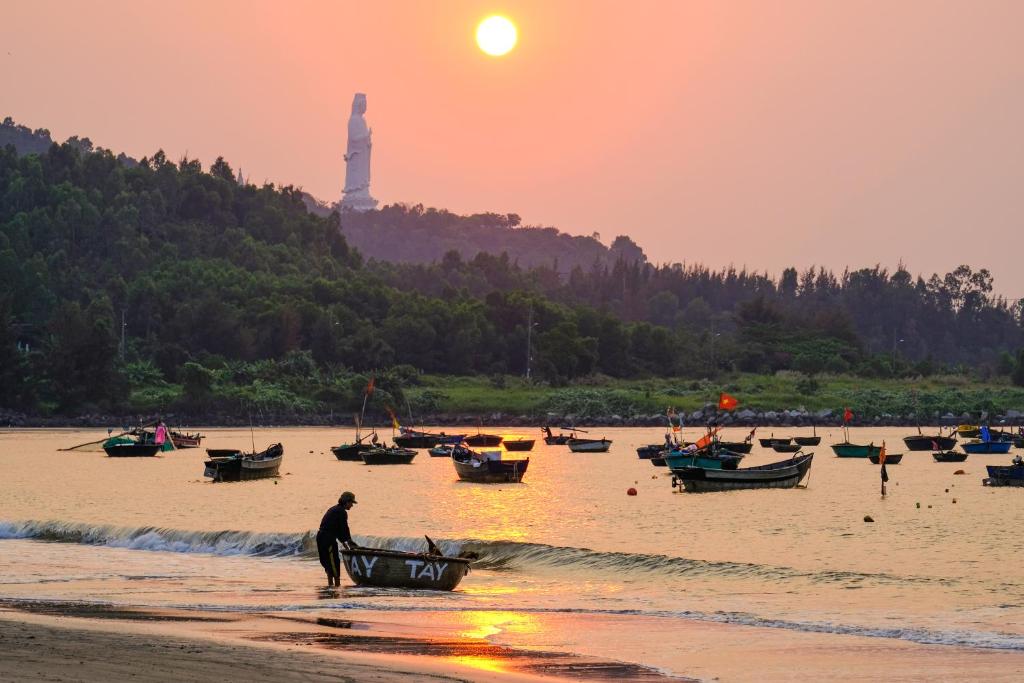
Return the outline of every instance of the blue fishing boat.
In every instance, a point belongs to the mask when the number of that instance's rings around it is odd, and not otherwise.
[[[983,484],[987,486],[1007,486],[1024,487],[1024,463],[1019,456],[1014,459],[1013,464],[1006,466],[987,466],[989,477],[983,480]]]
[[[1013,443],[1006,441],[988,441],[977,440],[968,442],[961,443],[961,448],[968,454],[1008,454]]]
[[[666,466],[672,469],[688,467],[698,467],[708,469],[716,469],[735,470],[745,455],[722,449],[712,450],[704,449],[691,451],[679,449],[674,449],[662,455]]]

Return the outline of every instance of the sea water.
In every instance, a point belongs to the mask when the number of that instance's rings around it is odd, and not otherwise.
[[[665,645],[678,625],[721,624],[988,650],[1024,651],[1024,611],[1020,565],[1024,543],[1024,490],[983,488],[984,464],[1003,464],[1009,456],[970,456],[965,463],[934,463],[929,453],[906,453],[901,464],[888,466],[887,496],[881,497],[880,469],[865,459],[836,459],[827,444],[842,440],[839,430],[822,430],[806,488],[690,494],[673,491],[669,472],[636,457],[636,447],[664,438],[657,428],[592,429],[589,436],[614,440],[608,454],[572,454],[565,446],[548,446],[531,429],[493,428],[487,431],[538,438],[533,452],[505,455],[531,458],[523,484],[460,483],[450,461],[420,451],[411,465],[373,466],[336,460],[328,448],[352,440],[351,430],[341,428],[205,429],[204,447],[259,449],[281,441],[286,451],[278,479],[215,484],[202,477],[205,449],[180,450],[155,458],[107,458],[103,453],[57,450],[103,436],[104,430],[7,430],[0,435],[0,598],[74,601],[133,606],[338,615],[426,625],[442,621],[462,634],[522,648],[572,651],[652,666],[667,672],[688,674],[686,660]],[[360,545],[425,551],[427,534],[448,554],[475,552],[480,559],[454,593],[348,588],[327,594],[312,538],[321,516],[345,489],[357,494],[349,523]],[[913,429],[851,429],[851,442],[886,442],[889,452],[905,452],[901,439]],[[758,446],[741,465],[760,465],[790,457]],[[810,429],[760,429],[757,436],[807,435]]]

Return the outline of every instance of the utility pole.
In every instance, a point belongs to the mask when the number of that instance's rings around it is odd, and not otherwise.
[[[125,309],[122,309],[121,322],[121,333],[120,354],[122,363],[125,363],[126,349],[126,324],[125,317],[126,313]]]

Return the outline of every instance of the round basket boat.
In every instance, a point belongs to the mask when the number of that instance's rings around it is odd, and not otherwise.
[[[456,587],[469,571],[471,560],[444,556],[385,550],[358,548],[360,549],[341,549],[343,564],[350,579],[358,586],[391,587],[400,588],[450,591]]]

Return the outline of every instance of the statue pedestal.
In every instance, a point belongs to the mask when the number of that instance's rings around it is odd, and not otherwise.
[[[361,212],[372,210],[378,206],[378,201],[370,196],[368,193],[361,193],[357,194],[346,194],[342,200],[340,209]]]

